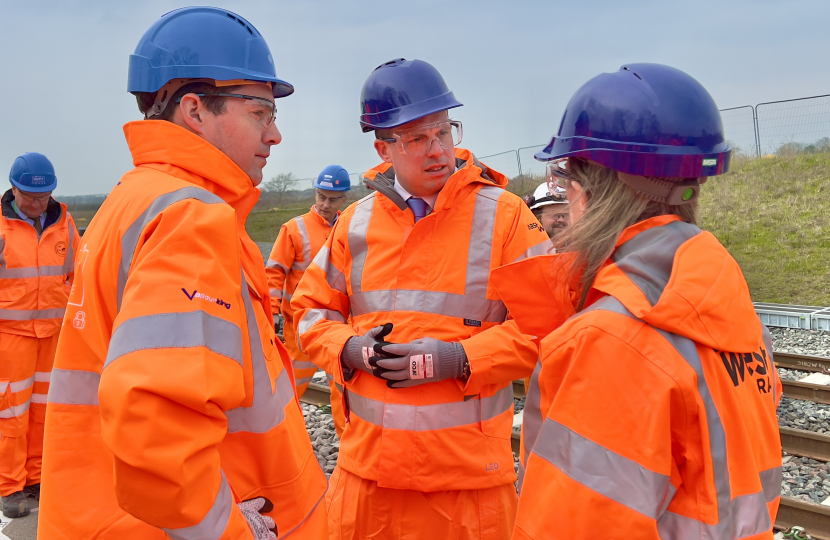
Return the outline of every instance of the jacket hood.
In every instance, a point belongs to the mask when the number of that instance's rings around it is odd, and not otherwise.
[[[626,229],[618,239],[615,251],[597,275],[588,302],[595,301],[605,295],[612,295],[637,317],[655,327],[715,349],[733,352],[752,352],[761,339],[762,327],[754,309],[747,284],[737,263],[713,235],[681,220],[676,216],[661,216],[643,221]],[[577,276],[571,275],[569,253],[534,257],[493,270],[492,283],[523,333],[541,338],[559,327],[566,319],[574,314],[578,296]]]
[[[456,170],[449,178],[438,196],[434,210],[438,211],[443,208],[451,206],[450,202],[460,193],[466,191],[464,187],[479,183],[506,188],[509,180],[506,176],[490,168],[478,161],[469,150],[455,148]],[[394,188],[395,173],[391,163],[383,163],[365,172],[364,177],[364,184],[369,188],[383,194],[403,211],[409,208]]]
[[[762,338],[762,327],[754,308],[746,281],[736,261],[711,233],[702,231],[696,226],[683,222],[676,216],[660,216],[636,224],[623,232],[607,265],[600,270],[592,288],[613,296],[636,316],[655,327],[685,337],[714,349],[736,352],[752,352]]]
[[[243,223],[259,198],[260,192],[253,184],[250,178],[224,153],[201,137],[171,122],[159,120],[141,120],[127,123],[123,128],[135,167],[148,166],[195,184],[219,196],[236,210]]]

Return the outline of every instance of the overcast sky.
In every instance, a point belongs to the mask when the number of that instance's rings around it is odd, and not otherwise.
[[[296,94],[278,101],[278,126],[285,139],[272,152],[265,178],[287,171],[306,179],[334,162],[356,173],[378,164],[370,134],[363,134],[358,125],[360,90],[365,79],[376,66],[395,57],[418,58],[436,65],[463,106],[452,113],[464,122],[464,146],[480,156],[548,142],[572,93],[589,78],[634,62],[658,62],[682,69],[702,82],[721,108],[781,99],[830,93],[830,70],[827,65],[829,6],[828,1],[589,1],[458,1],[241,0],[213,2],[246,17],[265,36],[275,59],[278,76],[294,84]],[[58,195],[106,193],[132,165],[121,126],[140,117],[133,97],[126,92],[128,58],[144,31],[163,13],[188,4],[164,0],[64,0],[42,1],[0,0],[0,81],[0,169],[8,171],[16,155],[29,151],[44,152],[54,163],[59,180]],[[493,158],[493,168],[515,168],[515,159]]]

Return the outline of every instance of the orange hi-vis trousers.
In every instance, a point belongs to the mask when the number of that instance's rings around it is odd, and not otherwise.
[[[46,403],[49,386],[49,379],[54,359],[59,334],[44,338],[40,338],[0,333],[0,494],[4,497],[22,490],[25,486],[40,483]]]
[[[361,478],[337,466],[330,480],[326,500],[329,523],[329,540],[361,540],[369,538],[378,540],[510,540],[517,509],[517,494],[513,483],[485,489],[457,490],[427,492],[379,487],[377,482]]]

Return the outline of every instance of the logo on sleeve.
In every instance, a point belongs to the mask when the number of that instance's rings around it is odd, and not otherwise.
[[[754,379],[756,385],[760,393],[766,394],[771,392],[773,383],[769,376],[770,368],[770,363],[764,348],[760,348],[758,352],[750,353],[736,353],[715,351],[719,356],[734,386],[737,387],[743,383],[746,379]]]
[[[222,300],[217,298],[211,297],[203,293],[199,293],[196,289],[192,293],[188,293],[184,287],[180,290],[182,290],[187,297],[191,300],[198,299],[207,301],[218,305],[223,306],[227,309],[231,309],[231,304],[227,303]]]

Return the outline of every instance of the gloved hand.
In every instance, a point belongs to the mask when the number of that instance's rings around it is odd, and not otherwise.
[[[379,354],[390,357],[394,356],[385,354],[377,348],[389,345],[383,338],[392,332],[393,327],[392,323],[387,323],[382,326],[376,327],[368,331],[364,335],[351,337],[346,343],[341,353],[340,357],[343,367],[349,370],[348,374],[344,371],[344,375],[348,381],[353,374],[355,370],[359,369],[371,373],[374,371],[374,367],[370,364],[369,359]]]
[[[237,504],[242,512],[253,534],[255,540],[277,540],[275,521],[270,517],[259,512],[268,512],[273,510],[273,504],[264,497],[258,497],[253,499],[247,500]]]
[[[388,388],[401,388],[453,378],[461,378],[464,374],[464,367],[467,357],[462,345],[457,342],[446,342],[426,337],[402,344],[387,344],[376,346],[375,350],[388,356],[396,356],[400,358],[384,358],[376,356],[369,360],[370,365],[375,366],[374,375],[386,380]]]

